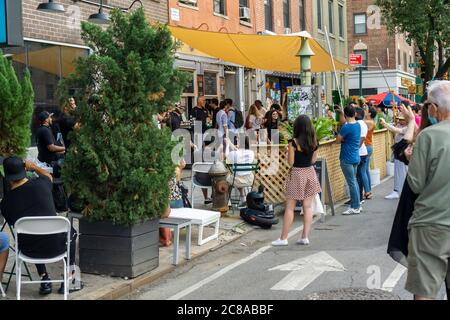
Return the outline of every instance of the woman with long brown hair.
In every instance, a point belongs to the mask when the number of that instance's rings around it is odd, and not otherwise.
[[[295,120],[294,125],[293,139],[289,142],[288,149],[288,162],[291,167],[286,180],[286,206],[281,237],[277,240],[272,242],[272,246],[284,246],[288,245],[288,233],[294,218],[294,211],[297,201],[302,201],[303,217],[303,231],[301,237],[297,240],[296,244],[306,245],[310,243],[308,238],[311,227],[313,213],[312,210],[312,204],[315,196],[322,191],[313,165],[317,159],[319,146],[313,125],[309,117],[305,115],[301,115]]]

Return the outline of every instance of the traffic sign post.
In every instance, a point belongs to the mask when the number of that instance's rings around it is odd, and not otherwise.
[[[360,54],[350,54],[349,57],[349,64],[352,65],[362,65],[362,55]]]
[[[360,54],[350,54],[349,57],[349,64],[352,65],[357,65],[359,69],[359,95],[362,96],[362,69],[363,71],[362,62],[362,55]]]

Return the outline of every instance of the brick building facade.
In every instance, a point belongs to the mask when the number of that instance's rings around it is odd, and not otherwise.
[[[380,93],[386,91],[390,88],[397,93],[413,99],[414,95],[408,93],[408,87],[415,84],[415,79],[414,70],[408,67],[409,63],[415,62],[415,50],[413,46],[408,45],[402,34],[391,35],[382,23],[382,18],[380,10],[375,4],[375,0],[362,0],[358,1],[350,1],[347,10],[347,29],[349,41],[348,49],[350,53],[362,54],[364,68],[362,81],[363,95],[368,95]],[[349,73],[350,81],[350,95],[359,95],[359,71],[354,71]],[[380,69],[379,62],[384,72],[384,76]]]

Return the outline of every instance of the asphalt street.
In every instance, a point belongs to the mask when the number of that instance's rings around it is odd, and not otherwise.
[[[384,196],[392,191],[393,179],[374,188],[374,199],[365,201],[362,214],[350,216],[340,215],[347,207],[338,208],[335,217],[327,216],[325,222],[316,221],[313,226],[309,247],[295,244],[301,224],[300,215],[295,218],[288,247],[272,247],[271,242],[280,236],[281,222],[270,230],[256,229],[236,241],[196,259],[168,274],[149,285],[139,289],[123,299],[156,299],[195,300],[210,299],[215,300],[272,299],[412,299],[412,295],[404,289],[407,271],[388,256],[386,250],[389,235],[398,200],[385,200]],[[437,299],[445,299],[445,291],[443,287]]]

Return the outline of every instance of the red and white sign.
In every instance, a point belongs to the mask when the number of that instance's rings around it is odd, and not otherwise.
[[[360,54],[350,54],[349,59],[349,64],[352,65],[362,65],[362,55]]]

